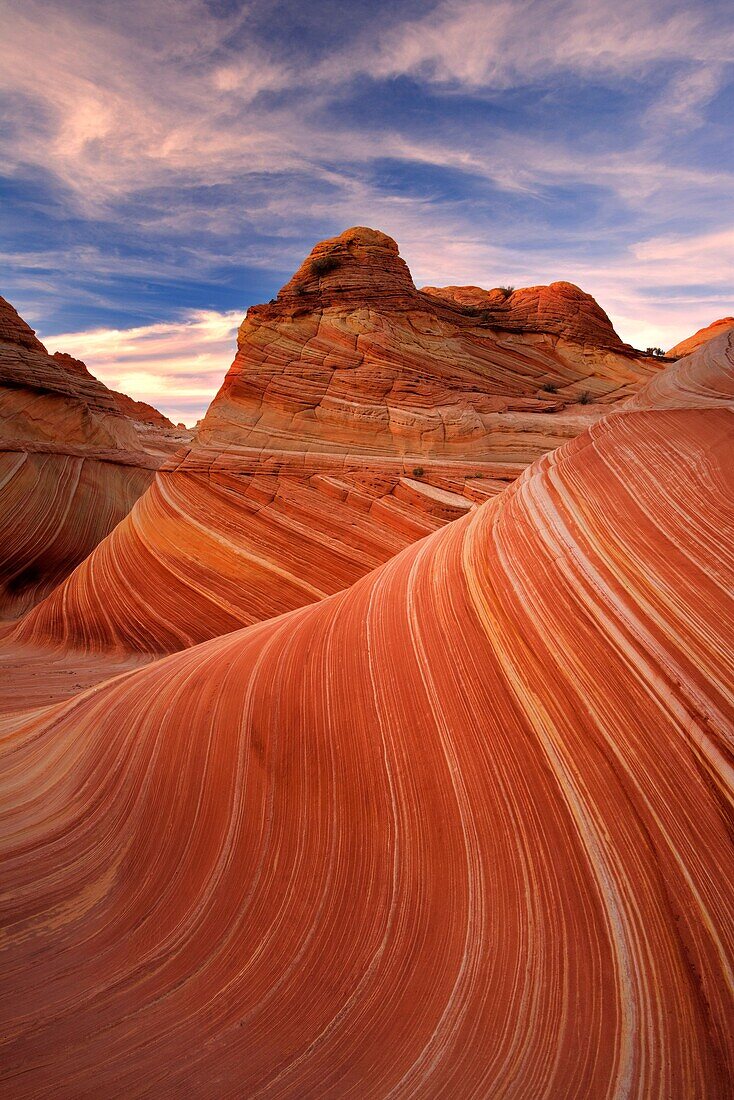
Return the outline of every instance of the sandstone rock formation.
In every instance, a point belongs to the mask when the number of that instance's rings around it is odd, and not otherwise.
[[[658,378],[634,400],[532,465],[508,490],[400,554],[341,594],[156,662],[60,705],[5,721],[0,749],[3,879],[1,1076],[6,1096],[239,1096],[271,1098],[502,1097],[512,1100],[728,1097],[733,1091],[732,987],[734,910],[731,759],[734,730],[734,346],[724,336]]]
[[[189,438],[153,408],[111,391],[91,375],[83,363],[65,354],[51,355],[9,303],[0,297],[0,618],[14,618],[51,591],[120,521],[151,482],[156,468]]]
[[[722,318],[699,330],[690,337],[678,343],[665,354],[670,357],[682,357],[688,355],[713,338],[728,332],[734,329],[734,317],[729,316]]]
[[[551,334],[596,347],[627,348],[614,329],[608,316],[591,295],[587,294],[574,284],[566,282],[556,282],[546,286],[536,286],[525,288],[497,288],[488,291],[475,286],[423,287],[423,293],[480,311],[486,324],[504,329]]]
[[[505,487],[529,462],[575,435],[659,370],[659,364],[622,345],[601,310],[582,292],[563,284],[519,293],[514,330],[497,329],[479,312],[449,298],[418,292],[392,238],[374,230],[357,227],[317,246],[273,302],[250,309],[240,331],[236,358],[191,447],[165,466],[129,516],[49,600],[23,622],[17,636],[26,642],[151,653],[171,651],[281,613],[343,589],[413,541],[460,516]]]

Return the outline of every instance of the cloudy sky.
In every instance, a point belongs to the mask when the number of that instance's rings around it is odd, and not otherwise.
[[[1,289],[51,348],[81,356],[102,379],[191,423],[202,413],[232,358],[236,327],[249,304],[271,298],[316,241],[357,223],[379,227],[397,239],[417,283],[531,284],[570,279],[598,297],[624,338],[639,346],[670,345],[717,317],[734,312],[734,17],[728,0],[232,0],[0,0],[3,45],[0,72]]]

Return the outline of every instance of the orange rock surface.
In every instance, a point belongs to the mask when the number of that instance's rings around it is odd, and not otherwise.
[[[131,513],[62,586],[19,626],[17,637],[27,643],[71,646],[84,650],[166,653],[286,611],[343,589],[412,542],[465,513],[506,486],[530,461],[574,436],[658,371],[659,364],[623,346],[594,300],[565,283],[518,293],[518,302],[534,300],[512,332],[489,327],[482,311],[416,289],[394,241],[378,231],[357,227],[318,245],[272,303],[251,308],[240,330],[237,356],[191,447],[166,464]],[[563,308],[576,318],[562,333],[551,325],[551,300],[575,303]]]
[[[666,353],[667,356],[675,356],[682,357],[688,355],[713,338],[734,329],[734,317],[729,316],[722,318],[699,330],[690,337],[677,344]]]
[[[508,490],[401,553],[343,593],[155,662],[52,707],[3,720],[0,750],[3,939],[0,954],[3,1095],[333,1098],[657,1098],[728,1098],[734,1091],[732,777],[734,726],[734,346],[724,336],[660,376],[631,402],[532,465]]]
[[[0,297],[0,618],[15,618],[56,587],[122,519],[151,482],[156,468],[191,436],[176,430],[157,410],[110,390],[90,374],[83,363],[65,354],[51,355],[10,304]]]

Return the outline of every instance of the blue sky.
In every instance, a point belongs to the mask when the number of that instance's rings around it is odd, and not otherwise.
[[[52,347],[77,353],[105,380],[190,422],[206,407],[232,357],[236,325],[249,304],[271,298],[315,242],[354,224],[372,225],[395,236],[418,284],[526,285],[569,278],[597,297],[627,341],[668,346],[717,317],[734,312],[734,17],[729,0],[687,4],[665,0],[372,0],[244,3],[233,0],[127,0],[123,5],[87,0],[0,0],[4,42],[0,89],[0,289]]]

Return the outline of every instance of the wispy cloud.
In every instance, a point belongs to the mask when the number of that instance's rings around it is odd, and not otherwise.
[[[468,86],[477,89],[506,89],[542,79],[553,73],[572,72],[602,80],[639,74],[653,63],[681,60],[702,63],[731,61],[734,33],[731,26],[717,21],[711,5],[677,4],[668,0],[566,0],[501,0],[491,3],[480,0],[444,0],[419,21],[391,29],[365,57],[365,67],[380,76],[396,76],[407,73],[439,84]]]
[[[505,91],[534,84],[552,92],[564,73],[600,82],[633,79],[659,66],[660,93],[647,111],[651,118],[694,116],[724,82],[734,51],[734,32],[705,4],[694,10],[662,0],[596,0],[447,0],[379,37],[351,42],[328,58],[276,60],[268,56],[265,45],[246,38],[233,52],[228,43],[246,20],[246,7],[215,21],[203,0],[125,4],[125,19],[112,20],[113,6],[49,4],[46,0],[4,0],[4,63],[0,86],[25,100],[23,133],[12,131],[5,148],[16,168],[30,162],[54,172],[80,203],[93,209],[128,193],[186,178],[187,183],[225,184],[249,175],[306,171],[320,179],[328,177],[329,165],[365,162],[380,156],[401,155],[406,161],[445,160],[471,171],[489,158],[475,156],[473,144],[459,141],[451,149],[436,141],[434,151],[395,128],[356,127],[348,120],[325,127],[317,108],[339,101],[348,85],[361,73],[379,81],[408,75],[423,83],[471,93]],[[493,176],[500,185],[518,187],[517,174],[501,170],[499,149]],[[526,166],[525,179],[542,182],[547,163]],[[679,62],[691,71],[670,71]],[[562,143],[558,155],[569,156]],[[543,34],[528,32],[542,25]]]

